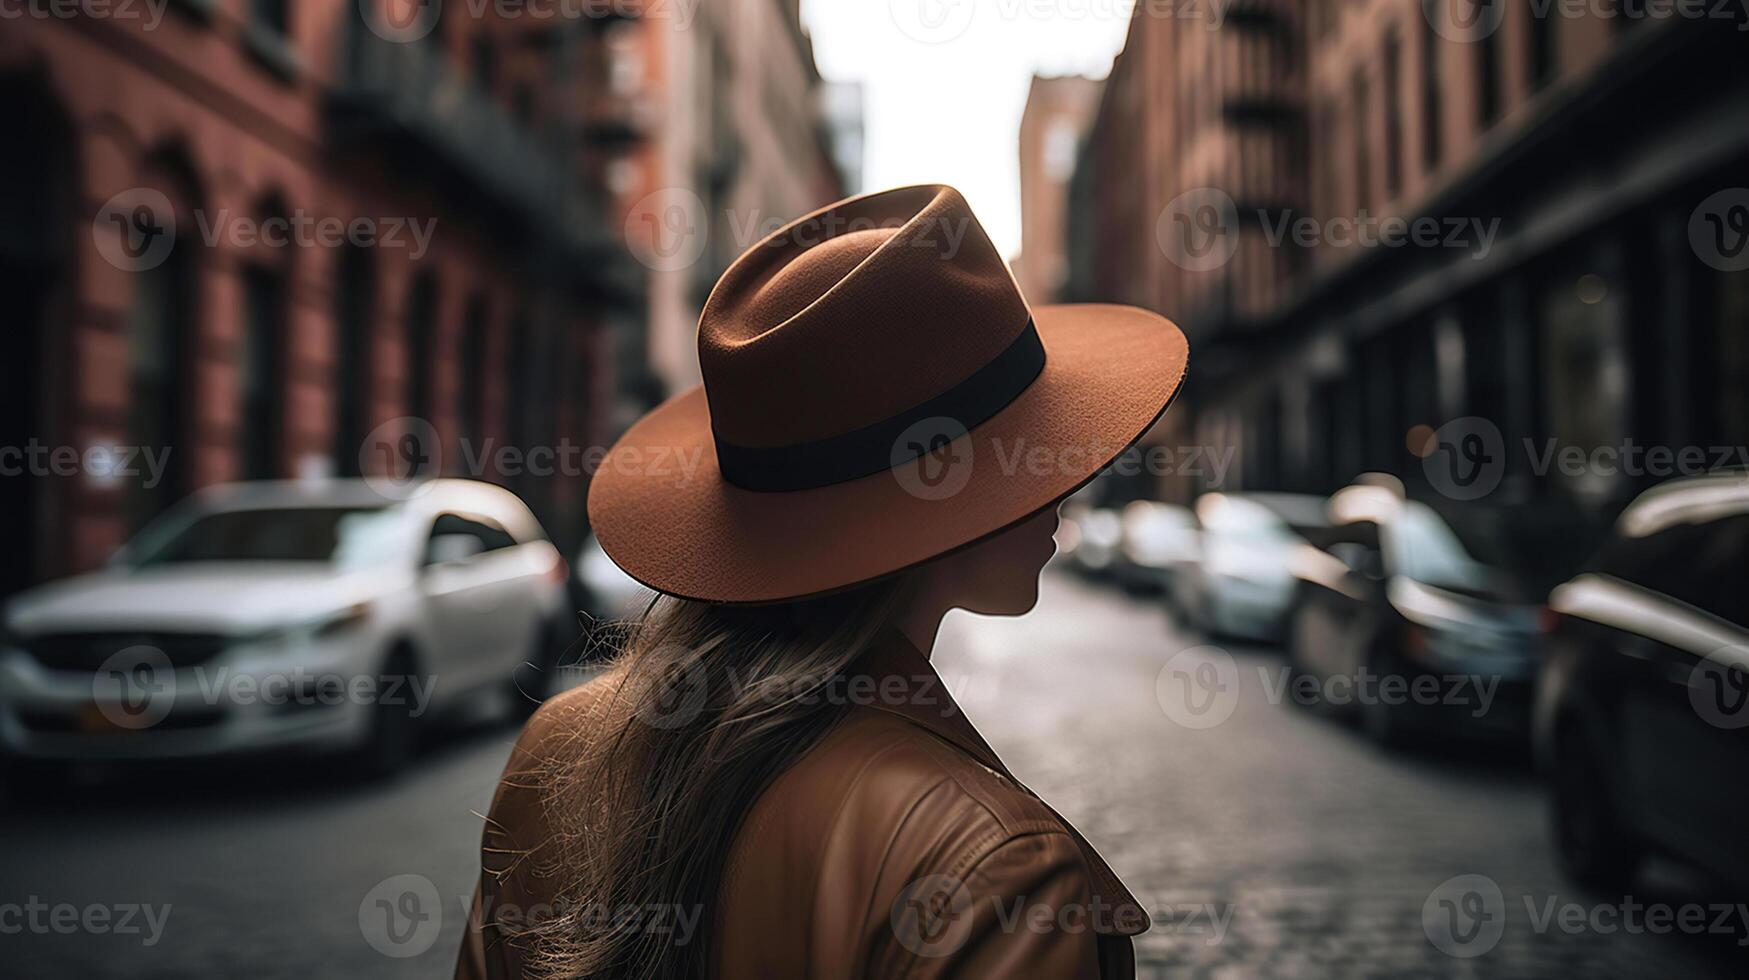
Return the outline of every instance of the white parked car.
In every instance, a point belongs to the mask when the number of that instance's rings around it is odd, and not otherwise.
[[[1297,585],[1292,569],[1295,557],[1306,544],[1306,532],[1329,524],[1324,497],[1282,493],[1207,493],[1197,499],[1195,510],[1201,528],[1201,560],[1194,580],[1194,593],[1185,600],[1195,625],[1212,635],[1264,641],[1281,639]]]
[[[231,484],[197,493],[145,528],[106,568],[16,595],[5,607],[0,645],[0,750],[25,759],[111,759],[188,757],[281,747],[351,750],[368,770],[391,771],[413,749],[418,722],[497,688],[530,705],[545,694],[557,655],[551,640],[565,605],[566,564],[526,506],[509,491],[477,481],[439,480],[418,484],[392,499],[367,480],[324,480]]]

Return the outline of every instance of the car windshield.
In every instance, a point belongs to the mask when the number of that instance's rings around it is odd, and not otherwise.
[[[135,568],[194,562],[320,562],[347,568],[368,565],[397,553],[396,540],[404,525],[398,509],[389,507],[301,507],[248,509],[209,512],[193,518],[141,550],[133,562]]]
[[[1488,590],[1493,583],[1487,567],[1474,559],[1452,528],[1425,504],[1410,502],[1390,525],[1386,540],[1392,570],[1414,581],[1439,587],[1469,592]]]
[[[1209,502],[1198,508],[1198,515],[1208,532],[1221,540],[1237,544],[1291,544],[1298,536],[1275,512],[1256,502],[1234,497],[1224,497]]]

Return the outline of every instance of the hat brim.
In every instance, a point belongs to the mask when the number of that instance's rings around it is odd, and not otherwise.
[[[1170,404],[1185,376],[1189,345],[1175,325],[1158,315],[1134,307],[1078,304],[1036,307],[1032,314],[1047,354],[1043,371],[1012,403],[947,447],[952,469],[944,478],[923,486],[908,471],[919,463],[820,488],[778,492],[750,491],[728,484],[719,473],[703,387],[694,387],[660,405],[631,427],[604,458],[589,489],[588,514],[601,547],[629,576],[657,591],[687,599],[729,603],[765,603],[810,597],[877,580],[979,541],[1012,526],[1079,488],[1144,435]]]

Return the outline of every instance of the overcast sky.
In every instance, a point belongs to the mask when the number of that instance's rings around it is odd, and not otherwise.
[[[802,16],[812,36],[821,73],[831,80],[864,83],[867,137],[863,190],[926,182],[946,182],[962,190],[1003,255],[1013,257],[1020,243],[1017,147],[1018,128],[1032,74],[1083,74],[1103,78],[1123,42],[1134,0],[802,0]]]

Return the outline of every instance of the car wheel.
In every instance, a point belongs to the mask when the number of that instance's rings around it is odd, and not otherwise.
[[[1362,727],[1369,740],[1379,747],[1388,749],[1400,747],[1405,742],[1405,733],[1401,715],[1404,706],[1390,704],[1375,696],[1361,705],[1361,719]]]
[[[1359,717],[1362,729],[1370,740],[1381,749],[1400,748],[1406,741],[1407,731],[1404,714],[1409,705],[1399,703],[1393,704],[1384,699],[1380,690],[1375,689],[1371,697],[1360,702]],[[1374,654],[1367,662],[1366,670],[1380,679],[1400,674],[1387,653],[1381,652]]]
[[[419,714],[409,692],[415,689],[413,682],[417,677],[416,661],[411,651],[405,648],[398,648],[385,660],[378,682],[378,690],[387,696],[378,698],[371,706],[370,732],[362,752],[355,758],[360,775],[376,778],[385,778],[397,775],[411,762],[419,747]]]
[[[1552,781],[1552,826],[1558,861],[1564,873],[1584,887],[1603,892],[1614,892],[1629,884],[1643,856],[1643,847],[1630,832],[1616,806],[1609,775],[1592,742],[1578,723],[1569,721],[1559,732]]]

